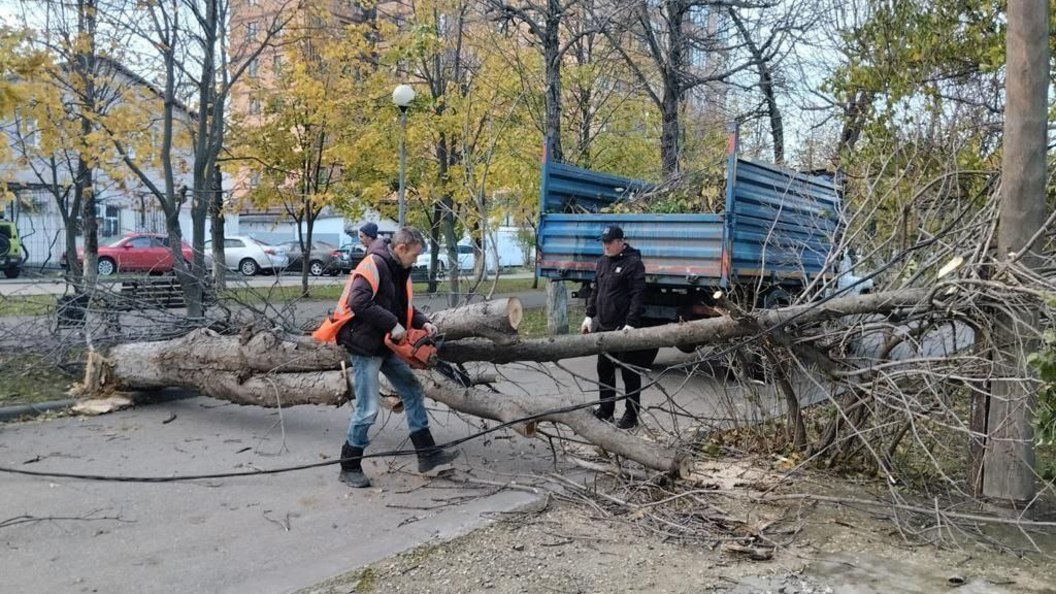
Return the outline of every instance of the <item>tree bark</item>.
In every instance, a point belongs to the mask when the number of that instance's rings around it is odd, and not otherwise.
[[[563,335],[569,333],[568,308],[568,295],[566,285],[564,281],[551,281],[547,283],[547,299],[546,303],[547,325],[548,333],[552,336]]]
[[[524,341],[499,349],[491,342],[479,340],[466,340],[445,344],[440,353],[441,359],[452,362],[484,361],[494,363],[507,363],[517,361],[553,361],[596,354],[603,352],[622,352],[667,347],[689,347],[750,336],[793,320],[801,324],[834,319],[848,315],[889,312],[895,309],[924,304],[929,294],[927,290],[912,289],[833,299],[821,306],[810,304],[753,313],[740,320],[724,317],[632,330],[554,337]]]
[[[431,321],[443,330],[445,339],[451,341],[476,336],[481,336],[500,343],[508,343],[513,341],[523,317],[523,306],[517,297],[493,300],[441,311],[431,315]]]
[[[92,353],[88,360],[84,392],[97,394],[106,390],[153,390],[171,387],[182,387],[235,403],[271,407],[317,404],[342,405],[353,396],[352,376],[341,368],[345,357],[341,349],[332,345],[313,344],[297,339],[288,341],[270,332],[264,332],[248,337],[222,336],[205,328],[178,339],[151,343],[132,343],[114,347],[106,359]],[[683,473],[682,457],[673,450],[620,431],[596,418],[578,402],[558,396],[534,396],[529,399],[459,387],[429,371],[418,371],[418,376],[428,397],[461,412],[513,425],[521,433],[532,436],[536,422],[547,421],[564,424],[589,441],[611,452],[662,472]],[[302,370],[316,365],[315,371]]]
[[[1009,2],[1006,44],[1007,63],[1002,188],[999,206],[998,258],[1006,262],[1018,260],[1026,267],[1037,266],[1040,248],[1025,243],[1034,238],[1045,219],[1046,200],[1047,98],[1049,79],[1049,2]],[[993,393],[988,412],[988,436],[983,465],[983,495],[1010,502],[1029,502],[1035,495],[1033,428],[1035,389],[1030,380],[1007,380],[993,382]],[[1038,312],[1009,303],[1009,308],[1002,308],[995,320],[995,365],[1001,378],[1030,378],[1032,373],[1026,357],[1036,349]]]

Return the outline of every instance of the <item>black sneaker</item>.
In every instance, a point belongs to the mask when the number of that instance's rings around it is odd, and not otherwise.
[[[614,419],[613,412],[606,412],[601,408],[599,407],[592,410],[592,414],[598,419],[608,423],[612,423]]]
[[[639,424],[637,416],[626,413],[620,418],[617,424],[617,428],[623,430],[628,430],[636,428]]]

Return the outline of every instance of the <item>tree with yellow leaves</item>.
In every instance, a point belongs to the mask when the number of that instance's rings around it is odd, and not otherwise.
[[[296,223],[303,253],[309,253],[316,221],[327,208],[352,213],[388,194],[394,166],[391,130],[376,110],[387,105],[385,94],[391,79],[372,65],[369,56],[376,51],[376,39],[369,27],[355,26],[343,30],[327,12],[303,6],[294,22],[287,27],[281,70],[261,79],[250,91],[252,104],[261,106],[242,117],[232,132],[230,149],[241,175],[259,176],[260,182],[249,197],[258,206],[280,205]],[[302,293],[308,294],[308,266],[302,266]]]

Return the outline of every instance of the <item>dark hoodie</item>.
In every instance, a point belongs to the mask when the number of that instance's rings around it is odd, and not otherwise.
[[[642,327],[643,303],[643,295],[646,288],[645,268],[639,251],[628,244],[617,256],[603,256],[597,264],[594,285],[587,303],[586,315],[594,320],[596,331],[609,331],[616,330],[623,326]]]
[[[406,282],[411,270],[403,267],[390,252],[390,239],[384,238],[373,241],[366,256],[375,258],[379,275],[378,290],[376,296],[366,278],[356,277],[349,298],[349,307],[355,315],[351,321],[343,326],[336,340],[352,354],[364,356],[383,356],[389,353],[383,338],[398,324],[407,325],[406,314],[407,295]],[[415,308],[412,327],[421,329],[429,319]]]

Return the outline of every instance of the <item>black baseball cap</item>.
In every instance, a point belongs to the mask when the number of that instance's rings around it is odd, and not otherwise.
[[[614,240],[624,238],[624,233],[621,227],[613,225],[605,228],[600,237],[600,241],[607,243]]]

